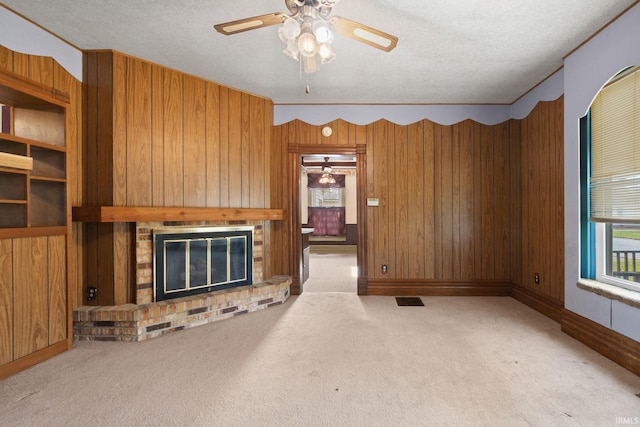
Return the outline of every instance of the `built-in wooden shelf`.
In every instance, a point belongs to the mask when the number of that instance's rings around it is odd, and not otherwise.
[[[171,207],[130,207],[96,206],[94,207],[73,207],[72,212],[73,221],[106,223],[121,222],[181,221],[232,220],[284,220],[283,209],[235,208],[193,208]]]

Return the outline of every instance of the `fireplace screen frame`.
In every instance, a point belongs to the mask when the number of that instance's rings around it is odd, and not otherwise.
[[[153,229],[153,281],[154,301],[160,301],[209,292],[217,290],[249,285],[253,283],[253,258],[254,226],[235,226],[227,227],[213,226],[211,227],[183,227],[161,228]],[[184,277],[184,287],[167,290],[166,247],[167,243],[185,242]],[[189,280],[191,267],[190,260],[190,242],[207,242],[206,251],[207,265],[206,269],[207,283],[202,285],[190,286]],[[226,238],[227,258],[227,281],[211,283],[212,241],[220,242]],[[244,276],[239,278],[231,278],[230,258],[231,239],[235,240],[244,238]]]

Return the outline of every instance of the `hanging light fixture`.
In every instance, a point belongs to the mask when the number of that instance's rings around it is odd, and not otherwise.
[[[397,37],[379,30],[340,16],[331,16],[332,8],[341,0],[284,0],[289,13],[275,12],[214,25],[215,29],[226,36],[273,25],[281,25],[277,32],[285,46],[284,53],[293,59],[300,62],[302,71],[309,73],[319,70],[319,64],[326,64],[332,61],[336,56],[331,46],[335,32],[378,49],[388,52],[395,48],[398,41]]]
[[[319,70],[319,63],[326,64],[332,61],[336,56],[331,47],[333,39],[333,26],[327,18],[333,6],[339,0],[288,0],[287,5],[292,10],[296,10],[295,14],[286,18],[278,31],[279,36],[286,46],[283,52],[288,56],[302,63],[302,70],[306,73],[312,73]]]
[[[322,175],[318,182],[322,184],[335,184],[336,182],[335,178],[331,172],[332,172],[332,168],[329,162],[329,157],[325,157],[324,160],[325,160],[322,167]]]

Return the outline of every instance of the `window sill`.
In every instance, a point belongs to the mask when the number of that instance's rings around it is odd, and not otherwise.
[[[577,283],[578,288],[612,299],[637,308],[640,308],[640,292],[624,289],[616,286],[593,280],[580,278]]]

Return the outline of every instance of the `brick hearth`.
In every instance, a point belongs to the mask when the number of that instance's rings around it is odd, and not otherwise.
[[[135,304],[127,304],[112,306],[82,306],[74,310],[74,339],[81,340],[124,341],[139,341],[265,308],[285,302],[289,298],[291,279],[287,276],[276,276],[268,280],[263,281],[263,221],[242,221],[139,222],[135,224],[136,251],[134,264],[136,289],[135,296]],[[239,225],[254,225],[253,246],[253,285],[214,291],[202,294],[158,302],[153,301],[153,230],[157,228],[172,227],[238,226]]]
[[[74,310],[74,339],[79,340],[114,341],[141,341],[188,328],[205,324],[284,303],[289,298],[291,280],[289,276],[274,276],[272,279],[248,286],[222,290],[171,300],[142,304],[128,304],[113,306],[83,306]]]

